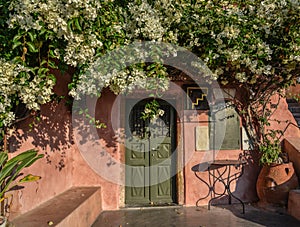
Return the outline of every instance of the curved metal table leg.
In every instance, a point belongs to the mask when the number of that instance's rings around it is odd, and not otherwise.
[[[227,170],[227,165],[224,170],[224,171],[221,172],[217,169],[216,171],[218,172],[218,176],[217,176],[209,170],[209,175],[213,177],[214,180],[212,185],[212,189],[215,195],[218,195],[214,197],[209,200],[208,205],[208,210],[210,210],[210,208],[212,201],[213,201],[223,196],[224,194],[225,196],[226,190],[226,185],[223,179],[222,178],[224,174],[225,174]],[[224,186],[224,191],[221,193],[217,193],[215,189],[215,185],[217,182],[221,182]],[[212,171],[214,171],[213,169]]]
[[[208,183],[202,179],[202,178],[197,175],[197,172],[194,172],[195,176],[201,181],[205,184],[206,184],[209,190],[207,195],[198,199],[196,203],[197,208],[199,205],[198,206],[199,201],[200,201],[206,198],[211,194],[213,190],[212,186],[208,185],[210,184]]]
[[[244,166],[242,164],[241,171],[237,176],[236,174],[234,175],[235,177],[230,180],[231,177],[230,174],[228,179],[229,179],[227,186],[227,189],[229,197],[229,198],[232,197],[239,201],[242,205],[242,214],[246,213],[245,212],[245,206],[243,201],[236,196],[231,192],[230,187],[231,182],[237,179],[243,175],[244,170]],[[231,199],[230,200],[231,202]]]

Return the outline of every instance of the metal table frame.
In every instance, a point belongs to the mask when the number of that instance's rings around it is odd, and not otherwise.
[[[212,196],[208,203],[208,210],[210,210],[211,202],[227,194],[228,196],[228,202],[230,205],[232,201],[231,199],[232,197],[239,201],[242,205],[242,213],[245,214],[245,206],[243,201],[232,193],[230,189],[230,184],[242,176],[244,172],[244,166],[246,163],[246,161],[240,160],[217,160],[207,163],[201,163],[192,167],[192,170],[197,178],[205,184],[206,184],[209,190],[207,195],[197,200],[196,205],[197,207],[199,202],[209,196]],[[217,182],[221,182],[223,184],[224,188],[223,192],[220,193],[216,191],[215,187]],[[208,182],[202,179],[197,173],[208,171]],[[231,173],[231,168],[233,167],[241,170],[237,173]],[[224,169],[220,168],[224,167]]]

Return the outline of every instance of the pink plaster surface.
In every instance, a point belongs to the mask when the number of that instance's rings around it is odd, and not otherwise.
[[[295,96],[299,96],[300,92],[300,84],[296,84],[295,86],[291,86],[288,88],[286,93],[289,98],[293,98]]]
[[[278,107],[272,116],[269,122],[271,123],[270,128],[275,128],[284,131],[284,135],[281,138],[282,141],[284,138],[293,137],[300,137],[300,130],[294,125],[298,125],[297,124],[292,114],[288,109],[288,105],[285,99],[281,98]],[[278,97],[275,95],[272,100],[273,103],[276,103]],[[276,122],[279,121],[280,123]]]
[[[121,185],[110,182],[102,176],[108,174],[124,182],[124,170],[114,163],[124,163],[124,146],[121,139],[123,127],[121,127],[124,120],[119,114],[120,110],[115,108],[117,100],[115,95],[105,90],[96,106],[97,112],[96,118],[107,124],[108,128],[97,130],[97,138],[93,138],[89,127],[79,128],[85,126],[84,122],[79,120],[77,126],[71,125],[72,119],[70,107],[66,106],[64,102],[54,105],[47,105],[43,107],[41,113],[42,119],[32,131],[28,129],[29,120],[19,125],[17,139],[11,141],[11,149],[17,153],[28,149],[35,148],[46,155],[43,159],[34,164],[27,172],[43,177],[39,182],[26,184],[24,189],[15,192],[10,216],[16,216],[32,209],[42,203],[73,187],[90,186],[101,186],[101,202],[103,210],[114,210],[123,206],[124,192]],[[194,206],[197,200],[207,194],[208,188],[196,178],[191,168],[195,165],[212,157],[212,151],[195,151],[195,127],[199,125],[207,125],[208,116],[206,112],[182,111],[178,113],[177,126],[177,141],[182,150],[177,162],[184,165],[182,177],[178,179],[179,203],[189,206]],[[244,153],[247,161],[244,175],[236,181],[232,182],[231,187],[232,192],[244,201],[257,201],[255,186],[260,167],[257,162],[258,158],[254,151],[231,150],[222,150],[216,154],[215,159],[238,159],[240,154]],[[281,100],[280,107],[273,116],[285,120],[293,120],[285,102]],[[61,77],[65,81],[56,88],[61,95],[65,94],[68,77]],[[285,137],[299,134],[294,128],[288,128]],[[184,104],[184,100],[178,99],[175,104],[181,109]],[[165,96],[171,99],[176,99],[176,91]],[[107,159],[105,163],[100,162],[96,157],[102,156]],[[94,166],[101,166],[101,174],[96,172]],[[204,180],[208,180],[206,172],[200,174]],[[273,126],[285,128],[284,124],[279,125],[273,122]],[[208,198],[200,202],[200,204],[207,204]],[[79,141],[75,141],[74,136],[79,135]],[[81,150],[80,143],[83,143],[85,148]],[[217,186],[221,191],[221,186]],[[117,124],[111,125],[112,122]]]
[[[245,202],[252,202],[257,200],[257,197],[255,185],[256,180],[259,173],[259,169],[256,161],[248,157],[247,162],[245,166],[244,173],[241,178],[238,179],[230,184],[232,193]],[[198,199],[205,197],[208,194],[209,190],[207,185],[199,180],[191,169],[195,165],[202,163],[204,153],[199,152],[195,152],[192,158],[188,163],[185,168],[185,179],[186,201],[186,206],[195,206]],[[228,159],[231,160],[238,160],[239,156],[243,151],[237,150],[222,150],[224,151],[219,151],[217,157],[216,155],[216,160]],[[208,171],[197,173],[203,180],[209,184]],[[215,184],[216,192],[220,193],[224,191],[224,186],[220,183]],[[208,196],[207,198],[199,201],[197,205],[206,205],[212,197]],[[232,173],[237,173],[240,171],[231,168]],[[219,170],[221,171],[225,169],[224,168]],[[224,204],[224,201],[220,202]]]
[[[200,112],[196,115],[191,111],[185,111],[184,126],[184,141],[185,161],[186,165],[184,170],[185,188],[185,204],[188,206],[195,206],[198,199],[205,197],[209,191],[208,186],[196,177],[193,171],[191,170],[193,166],[202,163],[209,162],[215,160],[227,159],[238,160],[240,155],[243,155],[247,162],[243,176],[237,180],[231,183],[231,191],[237,196],[245,202],[256,201],[257,197],[255,185],[256,180],[259,173],[259,168],[257,162],[257,154],[253,151],[249,151],[245,152],[241,150],[222,150],[213,152],[212,150],[204,151],[195,151],[195,127],[201,125],[207,125],[208,116],[206,112]],[[197,173],[199,177],[209,184],[208,172],[206,170],[205,172]],[[220,183],[216,183],[215,187],[217,193],[222,193],[225,187]],[[198,205],[206,205],[211,198],[210,194],[208,197],[198,202]],[[234,174],[234,168],[232,170]]]
[[[32,130],[28,126],[34,119],[29,119],[18,125],[18,129],[16,135],[10,139],[10,151],[14,151],[12,155],[16,155],[20,152],[30,149],[37,149],[41,154],[45,154],[44,158],[38,161],[27,170],[23,174],[31,173],[43,177],[37,182],[26,184],[24,189],[13,192],[13,202],[10,211],[10,217],[11,219],[34,208],[61,193],[75,186],[101,186],[102,189],[101,194],[104,201],[99,201],[104,209],[114,210],[118,208],[118,196],[119,198],[118,186],[105,181],[91,169],[84,160],[77,146],[74,142],[72,124],[71,111],[70,107],[66,106],[64,102],[57,104],[51,104],[43,106],[41,110],[41,121],[36,123]],[[58,78],[63,81],[56,88],[60,95],[66,95],[67,88],[66,88],[69,77],[66,75]]]

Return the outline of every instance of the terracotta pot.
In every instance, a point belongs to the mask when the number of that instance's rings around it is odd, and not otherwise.
[[[7,223],[7,218],[1,215],[0,216],[0,227],[5,227]]]
[[[267,203],[277,205],[286,205],[288,201],[288,197],[289,191],[298,187],[298,179],[295,173],[292,162],[288,162],[290,163],[276,164],[266,165],[262,168],[257,181],[256,185],[257,193],[261,203]]]

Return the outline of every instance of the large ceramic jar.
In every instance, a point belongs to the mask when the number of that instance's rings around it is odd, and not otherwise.
[[[289,191],[298,187],[299,186],[298,179],[294,170],[292,161],[288,163],[278,164],[264,165],[258,177],[256,185],[257,193],[261,203],[267,203],[277,205],[286,205],[288,201],[288,197]]]

